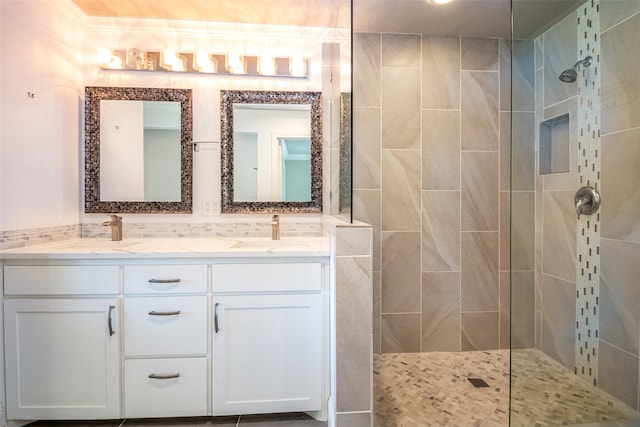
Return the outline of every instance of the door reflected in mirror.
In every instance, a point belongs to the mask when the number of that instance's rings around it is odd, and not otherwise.
[[[233,183],[234,189],[234,202],[311,202],[311,170],[310,105],[234,104],[233,108],[234,124],[233,141],[234,163]]]
[[[322,127],[321,94],[317,92],[223,91],[221,97],[222,213],[293,212],[322,213]]]
[[[138,202],[142,201],[179,202],[181,198],[181,140],[180,127],[181,109],[180,102],[161,101],[100,100],[100,139],[101,143],[100,168],[100,200],[109,202],[114,201]]]

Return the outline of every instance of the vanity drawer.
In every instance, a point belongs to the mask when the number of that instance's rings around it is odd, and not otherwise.
[[[124,292],[128,294],[157,294],[170,293],[174,294],[207,293],[207,265],[128,265],[124,267]]]
[[[200,416],[207,415],[207,360],[204,356],[197,358],[151,359],[143,359],[125,360],[124,379],[125,418],[192,416]],[[155,376],[160,378],[149,378]]]
[[[322,286],[322,271],[320,263],[269,263],[261,264],[257,263],[245,264],[216,264],[212,266],[212,288],[214,293],[253,292],[314,291],[320,291]]]
[[[124,352],[126,356],[164,356],[187,355],[207,355],[207,296],[159,296],[157,297],[129,297],[124,299]]]
[[[119,266],[4,266],[4,294],[9,295],[86,295],[119,294]]]

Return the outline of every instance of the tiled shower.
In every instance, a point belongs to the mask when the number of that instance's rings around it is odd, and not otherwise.
[[[384,352],[457,351],[507,348],[509,344],[509,178],[510,40],[368,33],[354,35],[354,87],[353,91],[354,137],[354,217],[374,225],[374,350]],[[533,221],[534,203],[533,149],[533,113],[516,118],[515,126],[526,126],[531,136],[514,148],[514,156],[525,157],[528,167],[518,171],[514,203],[528,207],[529,219]],[[522,248],[514,261],[525,283],[527,298],[534,300],[534,235],[532,230],[518,241]],[[523,90],[533,90],[533,73],[521,76]],[[521,43],[533,61],[533,41]],[[533,304],[523,304],[523,310],[529,310],[533,320]],[[532,332],[525,344],[534,344]]]
[[[608,392],[637,410],[639,405],[640,337],[640,189],[640,50],[640,1],[591,0],[534,38],[512,41],[501,39],[410,34],[364,33],[354,34],[354,218],[374,225],[374,351],[382,353],[485,350],[504,348],[537,348],[579,375]],[[575,190],[587,183],[598,188],[603,198],[599,216],[577,218],[574,201]],[[585,75],[580,68],[576,84],[562,83],[557,76],[590,52],[596,60]],[[554,122],[551,146],[540,146],[540,122],[567,116],[567,121]],[[594,314],[585,317],[584,308]]]

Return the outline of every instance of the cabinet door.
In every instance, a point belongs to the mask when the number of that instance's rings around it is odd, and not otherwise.
[[[304,295],[219,296],[214,298],[213,381],[213,415],[305,411],[320,410],[322,403],[321,298],[319,294]]]
[[[32,299],[5,299],[5,334],[7,419],[66,419],[119,418],[120,356],[117,315],[118,300],[114,299]]]

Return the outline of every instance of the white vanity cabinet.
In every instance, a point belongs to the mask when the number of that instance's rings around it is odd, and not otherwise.
[[[149,252],[74,252],[53,244],[50,254],[45,251],[2,257],[7,420],[65,420],[210,416],[289,412],[307,412],[318,419],[328,419],[330,389],[329,370],[329,254],[323,251],[277,254],[258,249],[182,253],[190,247],[184,244],[173,256]],[[80,241],[79,248],[93,248],[87,241]],[[202,248],[199,240],[193,247]]]
[[[320,411],[323,404],[323,361],[322,263],[293,263],[253,264],[213,264],[212,269],[213,313],[213,414],[218,415],[304,411]]]
[[[208,330],[207,265],[124,265],[124,416],[130,418],[188,416],[207,415],[208,409],[208,368]]]
[[[118,418],[120,414],[120,355],[118,313],[119,271],[117,266],[4,266],[5,299],[4,304],[5,355],[7,419],[79,419]]]

